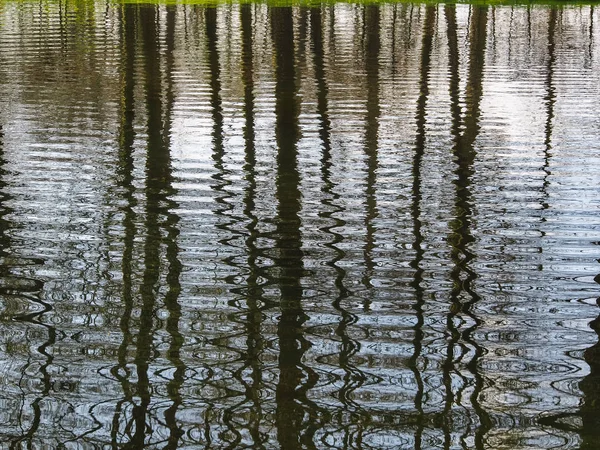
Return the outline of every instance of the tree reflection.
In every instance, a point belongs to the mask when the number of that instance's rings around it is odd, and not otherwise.
[[[160,240],[159,219],[159,197],[162,193],[161,186],[165,173],[165,156],[161,132],[162,126],[161,79],[156,11],[156,7],[143,7],[138,10],[145,61],[145,86],[148,140],[147,145],[146,184],[146,239],[144,247],[144,273],[140,292],[142,300],[134,361],[137,378],[136,393],[140,400],[134,404],[131,411],[134,430],[130,440],[126,447],[139,448],[145,445],[149,426],[148,417],[151,400],[151,383],[149,377],[149,366],[154,357],[153,341],[154,333],[154,313],[156,306],[156,297],[154,288],[159,279],[160,265],[159,244]]]
[[[7,435],[14,447],[32,446],[48,435],[71,433],[76,444],[120,448],[204,446],[208,448],[427,448],[484,448],[494,445],[493,417],[522,417],[519,407],[500,407],[487,383],[509,379],[493,364],[511,364],[500,351],[483,358],[487,347],[496,352],[495,290],[482,281],[505,276],[518,283],[506,253],[499,257],[492,246],[516,228],[513,215],[489,220],[488,203],[508,197],[486,172],[502,144],[524,133],[515,127],[500,133],[504,119],[492,94],[513,95],[515,91],[497,87],[521,69],[484,70],[489,27],[495,59],[541,61],[546,72],[535,80],[537,92],[544,89],[543,160],[530,148],[526,157],[542,166],[542,192],[533,193],[534,219],[550,217],[550,165],[571,164],[577,157],[559,155],[558,127],[563,109],[563,64],[571,55],[558,34],[572,19],[583,32],[584,63],[593,66],[593,9],[561,23],[560,12],[450,5],[342,5],[275,7],[257,3],[211,7],[103,3],[105,10],[61,0],[58,5],[19,3],[0,32],[0,45],[13,28],[44,22],[13,51],[0,46],[2,89],[0,144],[0,302],[6,339],[0,346],[4,383],[19,389]],[[66,186],[80,169],[82,148],[101,163],[80,178],[85,208],[65,194],[69,209],[46,220],[31,213],[29,186],[39,186],[45,158],[56,162],[56,178]],[[583,353],[591,373],[580,382],[581,403],[576,412],[540,421],[581,436],[583,449],[598,447],[600,343]],[[77,291],[60,298],[62,288],[15,276],[17,252],[35,253],[40,240],[53,241],[45,250],[72,255],[41,266],[42,279],[80,278],[67,284]],[[73,378],[94,369],[102,384],[85,399],[56,393],[57,372],[73,362]],[[74,99],[39,102],[41,80],[65,75],[64,92],[83,87]],[[69,132],[51,141],[39,136],[54,127],[51,116],[70,110]],[[531,399],[547,379],[533,374],[514,389]],[[79,335],[95,340],[99,355],[83,360]],[[87,94],[103,76],[108,99]],[[9,133],[13,131],[36,148],[29,155]],[[53,409],[62,399],[77,412],[56,413]],[[515,256],[519,264],[540,260],[523,251]],[[69,321],[71,343],[54,319]],[[17,351],[8,348],[17,333],[25,338]],[[540,240],[526,235],[528,249],[540,249]],[[549,34],[537,55],[540,29]],[[506,43],[501,25],[503,20],[512,27]],[[546,288],[526,280],[517,288]],[[92,228],[98,208],[105,221]],[[590,324],[600,337],[600,317]],[[507,229],[485,229],[503,220]],[[530,426],[514,420],[511,430]],[[101,149],[87,147],[91,135]],[[57,218],[69,224],[48,224]]]
[[[241,7],[242,59],[243,66],[242,73],[244,89],[244,111],[245,125],[244,129],[245,159],[244,169],[247,186],[244,197],[244,214],[248,221],[247,227],[246,247],[247,261],[249,272],[246,283],[246,288],[243,292],[246,297],[247,312],[245,317],[246,345],[244,364],[239,371],[240,375],[245,368],[251,368],[250,382],[246,382],[240,377],[245,388],[245,400],[251,403],[250,419],[247,425],[254,446],[262,446],[266,439],[259,430],[264,416],[261,398],[261,391],[263,387],[263,365],[261,359],[265,344],[262,329],[263,315],[261,306],[264,301],[263,292],[260,279],[266,275],[256,262],[262,254],[257,245],[258,235],[258,219],[256,215],[256,198],[257,194],[256,177],[255,124],[254,66],[253,37],[252,21],[253,23],[252,5],[244,3]]]
[[[186,367],[181,357],[181,350],[184,342],[184,338],[180,330],[180,322],[182,314],[179,299],[181,289],[180,278],[182,270],[182,265],[179,259],[180,250],[177,241],[179,234],[178,223],[180,218],[173,211],[177,205],[171,198],[176,193],[172,186],[171,162],[170,157],[167,162],[169,170],[161,188],[164,193],[163,198],[166,204],[164,211],[166,218],[164,227],[167,233],[166,242],[166,258],[168,265],[166,280],[168,287],[164,300],[164,304],[169,314],[165,327],[170,337],[170,344],[167,353],[167,357],[174,369],[172,376],[167,385],[167,394],[172,402],[171,406],[164,411],[165,422],[169,430],[169,434],[165,448],[171,450],[178,448],[179,441],[184,432],[177,420],[177,413],[183,402],[181,391],[185,378]],[[163,138],[164,152],[170,155],[170,134],[174,96],[173,78],[174,64],[175,20],[175,8],[168,8],[166,16],[166,62],[165,66],[166,74],[166,110],[163,128]]]
[[[444,415],[445,424],[444,429],[444,448],[448,450],[451,446],[451,415],[456,397],[454,392],[453,381],[453,375],[458,375],[462,384],[466,384],[466,380],[454,366],[456,355],[457,346],[461,353],[465,351],[464,344],[460,342],[460,332],[454,322],[461,309],[460,301],[455,292],[451,296],[450,310],[445,321],[448,334],[448,344],[446,350],[446,356],[443,366],[443,381],[445,390]],[[449,76],[449,92],[452,123],[451,128],[452,136],[456,144],[460,136],[461,115],[460,96],[459,51],[458,45],[456,15],[456,6],[447,4],[444,9],[447,26]],[[456,272],[454,276],[456,282],[458,281]]]
[[[481,100],[483,93],[482,87],[487,31],[488,8],[473,6],[471,12],[471,25],[469,33],[470,48],[468,73],[465,91],[465,106],[462,135],[460,132],[459,117],[460,111],[457,101],[458,83],[458,74],[453,74],[450,81],[450,93],[452,101],[452,109],[454,142],[453,151],[456,167],[456,196],[455,209],[456,215],[449,240],[451,244],[451,254],[454,265],[451,275],[453,282],[453,287],[450,298],[451,306],[446,322],[451,336],[445,370],[446,385],[449,390],[445,395],[452,395],[449,374],[450,364],[459,362],[465,355],[469,346],[472,350],[473,356],[466,365],[474,380],[470,400],[479,420],[475,434],[475,446],[480,449],[485,447],[484,438],[491,426],[487,411],[480,405],[481,397],[484,387],[484,379],[479,368],[479,362],[484,353],[484,347],[472,336],[483,323],[473,310],[481,298],[474,288],[477,275],[472,265],[476,256],[471,249],[474,239],[472,232],[473,210],[473,196],[471,192],[471,179],[474,172],[474,164],[477,153],[475,144],[480,128],[479,121]],[[454,15],[451,9],[447,11],[449,31],[450,57],[456,54],[455,43]],[[472,324],[458,331],[454,325],[454,317],[460,314],[467,316]],[[461,355],[453,361],[454,344],[459,344],[462,349]],[[463,443],[467,437],[466,433],[461,439]],[[461,391],[466,389],[467,385],[463,384]],[[462,392],[456,395],[462,396]]]
[[[412,215],[414,240],[412,246],[415,252],[415,258],[410,264],[415,271],[412,285],[415,291],[415,303],[413,307],[416,314],[416,323],[414,327],[413,354],[410,359],[410,366],[415,378],[416,390],[414,400],[414,405],[419,417],[415,434],[415,449],[421,449],[424,423],[424,414],[423,405],[425,392],[423,378],[420,371],[424,334],[423,330],[424,320],[424,290],[422,286],[424,270],[421,266],[424,253],[423,246],[423,238],[421,217],[422,185],[421,169],[426,143],[426,116],[429,93],[429,75],[431,64],[431,57],[437,8],[433,6],[427,6],[424,20],[420,67],[419,94],[417,102],[416,120],[417,130],[412,168],[413,181],[412,186]]]
[[[132,387],[129,378],[131,374],[127,364],[127,358],[128,348],[132,340],[131,321],[134,304],[133,287],[133,254],[134,240],[136,232],[134,207],[137,203],[134,195],[133,176],[134,163],[133,156],[133,147],[135,136],[133,124],[135,116],[134,100],[135,80],[134,62],[135,58],[135,30],[136,8],[132,5],[123,5],[120,10],[121,66],[121,91],[119,139],[119,164],[118,168],[119,184],[123,190],[125,202],[123,221],[124,234],[123,239],[124,248],[121,262],[122,280],[121,300],[123,304],[123,311],[119,325],[122,335],[122,340],[117,352],[117,364],[112,368],[111,373],[120,383],[125,398],[116,402],[111,427],[111,443],[113,449],[118,449],[120,425],[123,413],[123,408],[132,402]]]
[[[366,241],[364,246],[365,270],[363,281],[367,287],[371,287],[371,280],[374,271],[373,252],[375,245],[375,228],[374,221],[378,215],[376,191],[378,160],[378,142],[380,109],[379,88],[379,56],[381,44],[380,39],[380,10],[378,6],[371,5],[364,7],[365,57],[365,71],[367,75],[366,88],[367,92],[365,128],[365,151],[367,160],[366,201],[365,227],[366,233]],[[368,310],[370,301],[366,300],[364,306]]]
[[[554,111],[556,100],[556,89],[554,85],[554,75],[556,56],[556,51],[555,34],[557,18],[557,10],[553,8],[549,11],[548,30],[548,57],[546,69],[546,78],[545,83],[546,95],[544,100],[546,101],[546,120],[544,130],[544,161],[543,165],[544,177],[542,188],[543,198],[541,202],[542,211],[549,209],[548,200],[548,188],[550,183],[549,178],[551,173],[550,168],[550,163],[552,155],[552,135],[554,115]]]
[[[185,367],[179,355],[183,339],[179,329],[181,310],[178,300],[180,290],[179,279],[181,269],[176,241],[178,234],[177,224],[179,219],[172,211],[174,204],[170,198],[173,194],[170,155],[169,134],[174,97],[172,84],[175,14],[173,9],[167,9],[165,34],[167,54],[165,65],[166,76],[163,80],[157,11],[156,7],[139,7],[124,4],[121,31],[123,37],[121,127],[119,140],[120,156],[120,181],[125,197],[123,225],[125,230],[122,262],[124,311],[120,324],[123,337],[118,353],[118,365],[111,371],[121,384],[125,398],[117,403],[113,418],[112,447],[140,448],[157,438],[150,433],[152,382],[150,378],[150,365],[155,357],[154,341],[156,313],[159,304],[156,290],[162,268],[161,241],[166,243],[167,280],[168,288],[163,302],[169,314],[166,322],[166,330],[170,337],[170,345],[166,355],[175,370],[167,385],[167,393],[172,402],[164,413],[165,423],[169,431],[165,448],[177,448],[182,432],[176,420],[176,414],[182,400],[179,392],[184,379]],[[145,237],[143,262],[144,266],[140,289],[141,302],[138,333],[133,340],[132,315],[135,304],[133,269],[133,249],[136,230],[134,208],[136,204],[133,183],[133,144],[135,136],[133,122],[136,113],[134,98],[135,87],[136,31],[138,24],[144,56],[144,88],[147,123],[145,206]],[[136,383],[132,384],[127,366],[128,345],[135,343],[134,363],[136,370]],[[127,403],[132,404],[126,415],[123,407]],[[119,444],[126,435],[129,440],[125,444]],[[140,399],[134,402],[134,395]],[[162,237],[163,229],[167,237]],[[118,436],[119,431],[125,436]]]
[[[303,325],[308,318],[302,306],[303,288],[300,280],[304,274],[302,245],[300,229],[300,176],[297,165],[297,141],[299,137],[298,118],[299,110],[296,96],[297,88],[295,64],[293,10],[289,7],[271,8],[271,28],[275,57],[275,100],[277,155],[276,191],[277,207],[275,248],[277,255],[275,259],[279,272],[276,278],[279,285],[281,314],[277,326],[279,345],[278,367],[279,377],[275,393],[277,405],[276,416],[277,438],[282,449],[296,449],[305,446],[313,449],[314,445],[310,431],[312,427],[306,427],[304,420],[307,412],[312,423],[316,422],[315,412],[307,397],[307,393],[315,385],[318,375],[303,363],[303,356],[312,344],[304,336]]]

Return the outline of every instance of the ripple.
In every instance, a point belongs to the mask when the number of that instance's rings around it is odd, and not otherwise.
[[[597,313],[599,148],[597,114],[599,92],[597,9],[582,5],[572,8],[394,4],[370,5],[337,3],[313,7],[272,8],[267,4],[179,5],[135,5],[68,1],[59,3],[0,2],[0,384],[6,388],[0,433],[22,440],[9,445],[133,446],[271,448],[291,446],[390,448],[578,448],[585,439],[585,415],[597,414],[595,394],[586,387],[596,378]]]

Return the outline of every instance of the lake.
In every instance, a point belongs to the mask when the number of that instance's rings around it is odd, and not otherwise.
[[[106,0],[0,1],[0,434],[4,448],[319,449],[599,449],[600,445],[600,51],[600,9],[594,5],[496,5],[384,3],[269,4],[251,3],[147,5]]]

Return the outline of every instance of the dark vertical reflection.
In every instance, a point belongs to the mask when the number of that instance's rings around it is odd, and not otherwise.
[[[461,335],[454,321],[460,313],[462,307],[458,293],[458,286],[455,286],[451,296],[451,302],[448,314],[446,318],[446,326],[448,335],[445,360],[443,364],[443,382],[445,390],[444,409],[444,448],[448,450],[451,446],[451,414],[455,399],[452,375],[457,374],[462,380],[463,386],[467,384],[465,379],[454,367],[456,346],[460,346],[464,352],[465,346],[460,341]],[[456,144],[460,139],[461,113],[460,100],[460,92],[459,53],[457,32],[456,9],[455,5],[447,5],[444,7],[447,26],[448,52],[449,89],[451,116],[451,134]],[[457,282],[456,277],[460,275],[457,271],[453,276],[455,284]],[[457,262],[457,254],[452,258]],[[457,239],[457,235],[452,235],[453,239]]]
[[[211,7],[205,9],[205,18],[208,60],[210,83],[210,103],[213,122],[212,140],[213,146],[213,152],[212,156],[216,172],[212,177],[216,182],[212,187],[217,191],[218,197],[215,199],[219,206],[215,214],[222,217],[226,217],[226,213],[232,208],[227,200],[230,195],[227,193],[226,188],[231,182],[225,178],[229,173],[224,166],[224,160],[225,152],[224,148],[223,123],[223,109],[221,95],[221,73],[218,44],[218,26],[217,17],[218,9]],[[222,223],[216,226],[220,229],[229,231],[229,224]],[[228,238],[220,241],[221,244],[228,245]]]
[[[6,161],[4,153],[4,135],[2,125],[0,122],[0,257],[3,261],[0,261],[0,277],[5,276],[6,271],[7,269],[4,264],[4,258],[9,254],[8,250],[10,242],[7,234],[9,227],[9,223],[6,218],[7,214],[9,214],[10,210],[7,206],[7,201],[9,200],[9,196],[6,192],[6,188],[7,184],[5,180],[6,172],[5,168]]]
[[[530,5],[528,5],[526,10],[527,12],[527,27],[528,45],[531,45],[532,33],[532,18],[531,11],[532,9]],[[495,11],[496,11],[495,7],[492,7],[492,20],[494,28],[495,30],[495,24],[496,20],[495,15]]]
[[[276,188],[277,208],[275,249],[277,253],[275,261],[279,269],[278,280],[281,298],[280,303],[281,314],[277,329],[279,344],[279,355],[278,360],[279,378],[276,388],[276,415],[277,439],[282,449],[294,449],[313,445],[310,436],[302,436],[307,390],[316,383],[316,375],[302,364],[302,357],[311,344],[303,335],[303,324],[308,318],[303,309],[301,279],[304,271],[300,229],[300,177],[297,165],[297,141],[299,137],[297,91],[297,83],[295,77],[295,67],[293,10],[289,7],[275,7],[270,10],[272,35],[276,67],[275,103],[276,123],[275,130],[278,149],[277,160]],[[310,428],[305,432],[310,434]]]
[[[552,145],[552,131],[554,115],[554,107],[556,100],[556,89],[554,85],[554,69],[556,57],[555,50],[555,33],[557,17],[557,8],[551,8],[549,12],[548,25],[548,57],[546,69],[546,77],[545,84],[546,94],[544,98],[546,105],[546,120],[544,130],[544,161],[543,165],[544,177],[542,189],[543,198],[542,201],[542,210],[548,209],[549,206],[547,202],[550,171],[550,165]]]
[[[147,123],[146,200],[146,238],[144,248],[144,269],[142,285],[140,291],[142,301],[134,362],[136,367],[137,381],[136,391],[139,401],[135,402],[132,409],[132,418],[134,430],[127,447],[136,448],[142,447],[145,443],[147,429],[151,429],[147,422],[151,397],[151,389],[148,371],[150,362],[154,355],[153,344],[154,329],[153,323],[156,300],[154,289],[159,279],[160,263],[159,245],[160,239],[160,231],[158,227],[159,215],[158,197],[160,193],[160,181],[164,175],[164,156],[161,143],[162,139],[161,132],[162,126],[161,83],[159,52],[157,11],[156,7],[146,6],[139,9],[139,24],[142,36],[145,76],[145,94]]]
[[[226,232],[224,238],[219,239],[218,244],[225,247],[231,245],[232,233],[238,233],[231,228],[232,223],[228,214],[233,208],[229,200],[231,196],[226,189],[232,183],[228,178],[230,171],[225,168],[224,125],[222,98],[221,65],[218,42],[219,38],[218,19],[219,12],[224,10],[216,7],[206,7],[204,11],[208,65],[210,81],[210,111],[213,125],[212,134],[212,156],[214,171],[212,178],[215,182],[210,186],[216,193],[215,201],[217,205],[215,215],[220,219],[215,228]],[[241,441],[241,435],[232,422],[233,409],[227,408],[223,415],[223,421],[231,437],[230,445],[234,447]],[[210,423],[206,420],[205,429],[205,438],[211,443]],[[235,266],[231,256],[224,259],[225,264]],[[218,338],[212,341],[215,346],[225,346]],[[227,277],[225,282],[232,284],[231,278]],[[215,406],[211,404],[207,409],[210,410]],[[234,287],[233,292],[237,291]]]
[[[263,370],[261,356],[265,345],[261,330],[263,318],[263,314],[261,310],[263,294],[259,279],[265,275],[258,265],[257,260],[260,255],[257,245],[258,233],[258,221],[255,202],[257,186],[255,175],[256,167],[255,136],[255,112],[253,49],[253,17],[251,4],[242,4],[241,9],[242,58],[243,65],[242,74],[244,89],[244,127],[245,157],[244,171],[247,184],[244,196],[244,214],[248,221],[247,228],[247,236],[245,242],[249,273],[246,282],[247,287],[245,291],[247,311],[245,323],[246,335],[246,352],[242,369],[251,368],[250,382],[245,382],[244,378],[240,377],[245,387],[245,397],[251,404],[250,418],[247,425],[254,446],[262,446],[266,438],[261,435],[260,428],[263,416],[263,409],[261,405],[261,391],[263,383]]]
[[[206,33],[211,95],[210,100],[211,110],[211,114],[213,118],[213,129],[212,133],[213,143],[213,157],[218,173],[215,177],[220,184],[218,187],[222,192],[223,174],[223,116],[221,100],[221,85],[219,56],[217,44],[218,38],[217,31],[217,8],[208,8],[204,9],[205,19]],[[223,200],[221,197],[218,201],[222,206]]]
[[[479,421],[475,435],[475,444],[478,449],[484,448],[484,436],[491,427],[489,416],[479,403],[485,380],[479,371],[478,365],[485,349],[473,338],[473,334],[483,322],[472,310],[481,298],[473,286],[478,276],[471,265],[476,255],[469,248],[474,241],[472,233],[473,201],[471,190],[471,178],[474,172],[473,167],[476,155],[475,143],[480,129],[480,104],[483,91],[482,86],[486,44],[488,12],[488,8],[474,6],[471,13],[469,34],[470,46],[468,76],[466,84],[465,110],[462,134],[456,136],[453,151],[456,167],[456,188],[455,219],[452,225],[452,232],[449,240],[452,247],[451,255],[454,265],[451,275],[453,282],[453,288],[451,294],[451,311],[447,321],[453,320],[453,309],[458,309],[460,313],[468,316],[473,324],[461,331],[461,341],[473,349],[473,357],[466,364],[474,379],[474,385],[470,399]]]
[[[437,6],[426,6],[425,11],[425,18],[423,31],[420,70],[419,95],[417,102],[416,121],[417,131],[412,171],[413,180],[412,191],[412,204],[411,211],[413,222],[413,229],[414,241],[412,247],[416,254],[411,264],[415,272],[412,284],[415,290],[415,303],[413,307],[416,313],[416,323],[414,327],[414,337],[413,342],[414,352],[410,359],[410,365],[415,377],[417,389],[414,401],[415,408],[420,416],[415,435],[415,448],[420,449],[422,445],[423,423],[423,408],[424,386],[422,377],[419,368],[419,359],[423,350],[424,300],[424,291],[421,284],[423,280],[423,269],[421,265],[424,253],[422,246],[423,240],[421,217],[422,186],[421,175],[421,168],[426,142],[426,127],[427,105],[429,94],[429,74],[431,66],[431,57],[437,12]]]
[[[132,408],[132,424],[135,428],[127,447],[139,448],[152,437],[147,435],[152,430],[149,421],[152,386],[149,377],[149,366],[156,352],[153,345],[155,313],[157,306],[156,290],[161,270],[161,222],[165,228],[168,266],[167,279],[169,287],[165,300],[165,305],[170,314],[166,325],[171,341],[167,356],[175,367],[175,373],[167,388],[172,404],[164,414],[170,432],[167,445],[171,448],[176,445],[180,433],[173,421],[177,406],[181,402],[178,391],[184,371],[179,355],[182,340],[178,330],[180,311],[178,304],[180,264],[177,259],[178,250],[176,244],[178,218],[169,211],[174,206],[168,197],[172,194],[171,183],[172,179],[168,137],[170,128],[173,97],[172,91],[168,86],[171,74],[167,73],[166,105],[163,100],[163,86],[157,11],[156,7],[140,7],[139,18],[143,44],[145,77],[145,95],[147,120],[146,197],[145,221],[146,235],[144,247],[144,272],[140,289],[141,305],[134,363],[136,367],[137,379],[136,393],[139,399]],[[174,17],[167,14],[167,48],[172,48],[173,31]],[[166,70],[172,70],[172,64],[167,59]]]
[[[297,15],[297,24],[296,26],[297,32],[296,36],[297,50],[295,57],[295,63],[296,67],[305,66],[307,57],[306,52],[306,42],[308,33],[309,13],[311,8],[301,6],[296,9]]]
[[[594,17],[595,5],[589,5],[590,11],[589,22],[589,26],[588,49],[588,56],[590,68],[593,63],[593,54],[594,32]]]
[[[396,72],[398,68],[397,53],[397,45],[398,11],[398,4],[394,4],[393,9],[391,23],[391,42],[390,46],[391,52],[391,57],[392,77],[396,77]]]
[[[512,6],[511,9],[510,17],[508,27],[507,47],[508,53],[508,65],[512,67],[512,58],[513,36],[514,14],[514,6]],[[495,10],[494,6],[492,10],[495,14]]]
[[[181,307],[178,300],[181,291],[180,278],[182,267],[179,257],[180,250],[177,243],[179,232],[178,226],[179,218],[173,211],[177,206],[171,198],[175,193],[171,183],[172,179],[170,155],[170,135],[174,97],[173,83],[175,31],[175,7],[168,7],[166,14],[166,46],[165,50],[166,62],[165,66],[166,74],[166,107],[162,136],[163,151],[169,159],[165,163],[168,168],[167,176],[161,180],[163,194],[161,200],[167,203],[163,213],[167,216],[164,226],[167,233],[166,240],[166,257],[168,264],[168,270],[166,278],[168,290],[165,296],[164,303],[169,315],[167,319],[165,328],[170,338],[170,344],[166,355],[174,370],[172,378],[167,385],[167,394],[172,402],[171,406],[165,410],[164,415],[169,432],[165,449],[176,449],[180,439],[184,433],[177,421],[177,412],[183,401],[180,391],[185,379],[186,367],[181,358],[181,350],[184,340],[179,328],[181,316]]]
[[[364,248],[365,268],[363,283],[367,286],[371,286],[371,279],[374,271],[373,252],[375,245],[375,226],[373,222],[377,216],[376,184],[378,164],[378,143],[380,110],[379,91],[379,70],[380,36],[380,7],[375,5],[367,5],[364,11],[365,55],[365,67],[367,90],[365,148],[367,168],[366,193],[366,213],[365,218],[366,240]],[[365,308],[369,307],[370,301],[366,299]]]
[[[134,208],[137,203],[134,195],[133,176],[134,161],[133,156],[133,145],[135,138],[133,123],[135,116],[134,101],[135,79],[135,44],[136,6],[129,4],[125,4],[119,10],[120,15],[121,65],[121,84],[120,107],[118,184],[123,190],[125,205],[123,209],[123,224],[124,234],[123,238],[122,275],[123,280],[121,296],[123,304],[123,310],[119,325],[122,335],[122,341],[117,352],[117,363],[110,372],[120,383],[125,397],[116,403],[111,428],[111,444],[113,449],[118,448],[121,417],[123,413],[123,406],[132,403],[132,389],[129,381],[130,371],[127,365],[127,351],[132,339],[131,326],[131,320],[133,308],[132,273],[134,238],[136,233]]]

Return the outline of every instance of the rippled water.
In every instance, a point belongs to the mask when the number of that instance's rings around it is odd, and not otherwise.
[[[333,4],[312,8],[230,4],[217,7],[121,5],[111,1],[0,1],[0,431],[5,448],[374,448],[459,449],[600,448],[600,331],[600,246],[600,13],[595,5],[559,8],[397,4]]]

